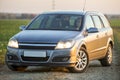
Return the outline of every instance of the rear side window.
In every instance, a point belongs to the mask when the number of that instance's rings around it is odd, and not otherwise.
[[[109,27],[110,25],[107,19],[105,18],[107,17],[101,16],[100,16],[102,20],[105,27]]]
[[[92,19],[90,15],[89,14],[86,18],[85,25],[87,29],[92,28],[90,27],[94,27],[94,24]]]
[[[100,16],[92,16],[93,19],[95,24],[95,27],[99,29],[103,27],[103,25],[99,17]]]

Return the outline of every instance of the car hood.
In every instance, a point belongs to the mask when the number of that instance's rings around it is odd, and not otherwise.
[[[58,43],[58,41],[65,40],[70,40],[76,37],[80,32],[78,31],[62,31],[48,30],[25,30],[23,31],[22,31],[15,36],[15,37],[18,41],[20,43]]]

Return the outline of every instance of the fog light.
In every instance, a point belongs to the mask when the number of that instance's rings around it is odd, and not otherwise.
[[[64,62],[68,61],[70,57],[66,56],[67,57],[54,57],[52,61],[55,62]]]
[[[69,60],[69,58],[67,57],[65,58],[63,58],[62,61],[65,62]]]
[[[9,60],[12,60],[13,58],[10,54],[8,57]]]

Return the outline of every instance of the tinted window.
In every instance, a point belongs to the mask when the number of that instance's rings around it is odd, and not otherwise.
[[[30,30],[80,30],[81,25],[82,21],[82,16],[78,15],[72,15],[58,14],[45,14],[38,16],[28,27],[27,29]]]
[[[95,24],[95,27],[100,28],[104,27],[103,26],[103,24],[101,22],[100,18],[97,16],[92,16]]]
[[[94,27],[94,26],[91,16],[88,15],[86,18],[85,25],[87,29],[92,28],[90,27]]]
[[[103,16],[101,16],[101,18],[105,27],[109,27],[110,26],[108,20]]]

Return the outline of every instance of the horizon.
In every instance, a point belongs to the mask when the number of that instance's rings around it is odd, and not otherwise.
[[[69,1],[67,0],[63,1],[59,0],[43,0],[45,1],[41,0],[0,0],[0,13],[19,13],[34,14],[40,14],[40,13],[53,10],[53,8],[55,8],[54,10],[83,10],[84,6],[84,2],[85,0],[75,0],[77,1],[73,0]],[[116,15],[120,15],[120,9],[119,9],[120,7],[119,2],[120,4],[120,0],[116,0],[112,1],[107,0],[103,1],[105,0],[98,1],[94,0],[86,0],[85,10],[86,11],[97,11],[105,14]]]

